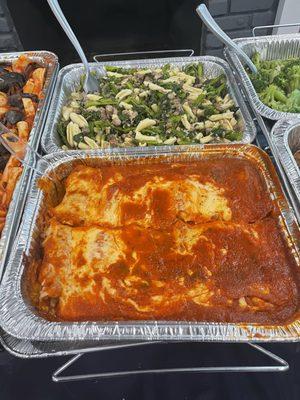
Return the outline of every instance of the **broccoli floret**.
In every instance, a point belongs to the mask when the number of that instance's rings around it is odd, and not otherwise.
[[[294,58],[292,59],[288,59],[281,61],[283,66],[282,68],[282,72],[286,74],[293,66],[298,66],[299,64],[299,58]]]
[[[285,91],[287,89],[288,85],[288,81],[286,77],[286,76],[281,73],[280,74],[276,76],[273,82],[274,84],[280,88]]]
[[[258,74],[249,74],[253,85],[256,91],[259,92],[263,91],[269,84],[269,80],[266,80],[261,74],[257,73]]]
[[[257,68],[259,68],[261,59],[260,54],[257,52],[255,52],[252,56],[251,58],[253,63],[254,63]]]
[[[260,93],[260,97],[263,103],[267,105],[272,108],[278,109],[278,102],[281,103],[286,103],[287,99],[284,93],[280,88],[273,84],[271,84],[265,89]]]
[[[290,112],[299,113],[300,113],[300,90],[298,89],[296,89],[288,96],[286,104],[286,111]]]
[[[289,82],[289,87],[290,91],[293,91],[297,89],[300,89],[300,63],[296,64],[298,65],[294,65],[289,68],[287,72],[287,78]]]

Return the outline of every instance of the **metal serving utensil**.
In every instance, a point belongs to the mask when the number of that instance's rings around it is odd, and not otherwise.
[[[223,31],[213,18],[209,12],[205,4],[200,4],[196,9],[196,11],[199,16],[208,29],[223,43],[237,53],[237,54],[248,66],[253,73],[257,74],[257,68],[251,60],[243,50]]]
[[[52,165],[46,160],[36,151],[24,140],[20,138],[14,133],[8,129],[5,125],[0,122],[0,142],[12,156],[13,156],[19,161],[20,161],[23,166],[26,166],[34,171],[40,175],[42,174],[41,172],[29,163],[28,163],[26,159],[26,155],[28,151],[35,155],[38,159],[42,159],[50,166]],[[54,180],[50,177],[47,177],[51,180]]]
[[[65,32],[69,39],[72,43],[79,56],[81,60],[84,65],[86,72],[85,80],[83,86],[83,88],[86,93],[91,92],[96,92],[99,88],[99,84],[97,79],[91,72],[88,61],[82,48],[79,42],[69,24],[57,0],[47,0],[50,7],[56,18]]]

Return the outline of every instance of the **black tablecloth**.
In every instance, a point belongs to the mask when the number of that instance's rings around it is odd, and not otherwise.
[[[281,373],[236,373],[174,374],[139,376],[66,383],[53,383],[51,379],[52,372],[71,357],[29,360],[17,359],[5,351],[0,353],[0,400],[24,399],[37,400],[53,399],[58,400],[81,399],[113,400],[118,399],[150,400],[154,399],[173,400],[188,400],[192,399],[211,400],[215,399],[222,400],[230,399],[243,400],[300,400],[300,344],[271,344],[264,346],[288,361],[290,365],[290,371]],[[272,365],[264,356],[257,353],[247,345],[239,344],[164,344],[135,349],[129,349],[107,353],[98,353],[83,356],[73,368],[67,373],[92,373],[98,371],[147,367],[155,368],[162,367],[209,365]]]

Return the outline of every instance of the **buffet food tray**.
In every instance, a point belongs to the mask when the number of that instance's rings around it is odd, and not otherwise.
[[[34,60],[47,67],[44,86],[42,92],[42,98],[39,102],[32,128],[30,134],[28,143],[30,144],[32,148],[37,149],[40,139],[46,115],[49,105],[59,67],[57,56],[51,52],[45,51],[28,51],[30,52],[7,53],[0,54],[0,63],[5,62],[12,62],[18,58],[21,54],[25,54]],[[26,196],[29,186],[31,172],[29,168],[24,167],[21,175],[14,191],[12,199],[7,213],[4,227],[1,235],[0,244],[0,277],[1,277],[8,252],[10,248],[11,242],[19,226],[22,214],[23,207],[25,203]]]
[[[286,35],[265,36],[246,38],[242,38],[234,39],[234,41],[249,57],[256,51],[258,51],[262,59],[272,60],[273,59],[285,59],[291,57],[300,57],[300,34],[284,34]],[[224,53],[227,60],[231,67],[235,69],[239,75],[241,82],[247,93],[253,108],[261,115],[272,120],[278,120],[282,118],[295,117],[300,117],[300,114],[296,113],[291,113],[279,111],[272,109],[261,102],[253,85],[242,63],[234,51],[228,48],[225,48]]]
[[[0,328],[0,342],[5,349],[11,354],[17,357],[26,359],[31,358],[42,358],[55,357],[78,354],[79,353],[90,353],[101,350],[144,345],[150,344],[151,342],[117,341],[111,341],[107,340],[103,341],[82,341],[78,342],[72,341],[67,342],[65,341],[33,341],[18,339],[8,334]]]
[[[1,287],[0,296],[0,325],[9,334],[17,338],[36,341],[42,340],[56,341],[119,340],[133,340],[142,341],[146,340],[201,341],[234,341],[238,342],[249,341],[299,341],[300,323],[297,319],[288,325],[267,326],[256,324],[215,323],[195,322],[144,321],[100,322],[51,322],[39,316],[23,295],[22,286],[23,273],[26,261],[35,254],[36,246],[39,240],[39,234],[43,224],[43,213],[46,207],[42,191],[38,189],[37,183],[40,174],[35,173],[32,181],[30,194],[27,201],[23,221],[15,248],[10,257]],[[198,159],[206,155],[222,157],[226,156],[243,157],[255,162],[265,180],[274,205],[280,211],[279,222],[285,238],[298,266],[300,265],[297,247],[300,243],[299,229],[293,214],[282,192],[279,181],[271,161],[266,154],[256,147],[248,145],[211,145],[207,146],[173,147],[166,149],[156,150],[151,153],[141,151],[137,153],[136,149],[126,149],[122,152],[105,153],[97,151],[83,151],[61,152],[47,156],[36,165],[38,169],[45,177],[48,173],[55,179],[61,179],[68,175],[75,165],[79,163],[95,166],[100,166],[108,162],[114,162],[121,164],[134,160],[140,163],[156,161],[165,162]]]
[[[180,57],[152,59],[143,60],[91,63],[91,68],[98,76],[105,74],[104,66],[107,65],[117,66],[125,68],[155,68],[160,67],[166,64],[170,64],[175,67],[182,67],[191,63],[201,62],[204,66],[204,75],[209,78],[217,76],[224,72],[227,78],[229,91],[236,104],[240,109],[241,119],[244,126],[242,143],[250,143],[256,138],[256,129],[252,119],[237,86],[232,73],[227,63],[221,59],[209,56],[201,56],[199,57]],[[51,104],[42,139],[42,146],[44,151],[48,154],[61,151],[61,142],[56,128],[61,114],[62,108],[66,103],[71,92],[78,88],[80,77],[85,73],[82,64],[72,64],[63,68],[59,73],[57,83]]]
[[[275,144],[279,159],[281,163],[298,200],[300,202],[300,171],[293,154],[298,150],[300,150],[300,121],[298,118],[290,119],[283,119],[277,122],[274,126],[271,132],[271,137]]]

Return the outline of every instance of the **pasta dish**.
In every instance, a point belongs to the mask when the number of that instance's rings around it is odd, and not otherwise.
[[[44,83],[46,69],[25,55],[20,55],[13,63],[0,64],[0,120],[10,131],[17,135],[20,139],[18,152],[22,153],[27,143],[34,119],[39,100],[40,100]],[[0,234],[4,226],[7,212],[16,185],[22,171],[22,167],[20,161],[15,157],[10,155],[4,147],[0,144]]]
[[[51,320],[79,321],[84,320],[172,320],[277,323],[288,321],[296,312],[298,305],[298,292],[294,261],[289,251],[265,182],[255,164],[246,159],[223,157],[182,162],[145,164],[105,165],[99,168],[78,164],[64,181],[65,193],[59,204],[49,210],[43,240],[41,257],[30,262],[27,284],[31,299],[41,314]]]
[[[63,107],[57,130],[64,149],[91,149],[115,147],[125,147],[165,145],[181,145],[215,143],[228,143],[242,140],[243,122],[240,117],[240,111],[230,93],[226,76],[222,74],[214,77],[208,77],[202,63],[196,63],[180,68],[167,64],[160,68],[124,68],[112,66],[105,66],[106,75],[99,78],[99,91],[86,94],[81,86],[70,94],[67,102]]]

